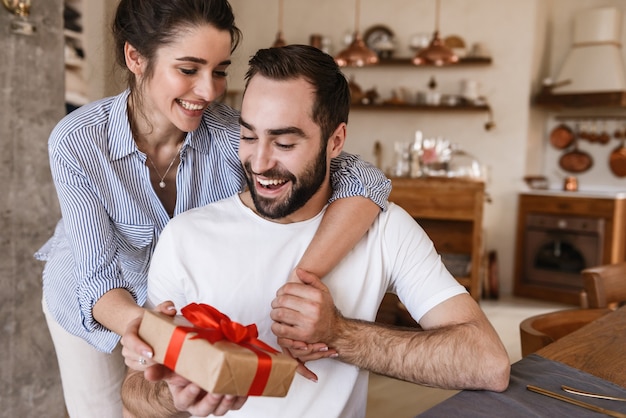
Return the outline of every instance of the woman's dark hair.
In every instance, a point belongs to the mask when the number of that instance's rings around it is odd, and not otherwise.
[[[301,77],[307,80],[314,87],[316,96],[312,111],[312,120],[320,126],[323,139],[328,139],[339,125],[343,122],[347,123],[350,105],[350,93],[348,83],[345,76],[341,71],[333,58],[328,54],[312,46],[291,44],[286,46],[259,50],[249,61],[249,68],[246,74],[246,87],[254,75],[258,74],[270,79],[279,80],[295,79]]]
[[[181,30],[185,30],[191,27],[209,24],[219,30],[229,31],[231,38],[231,52],[235,50],[241,39],[241,31],[235,26],[233,10],[227,0],[121,0],[118,6],[112,28],[114,38],[116,61],[122,68],[126,68],[124,46],[127,41],[147,60],[146,77],[150,79],[154,70],[154,59],[159,48],[174,41]],[[133,74],[129,72],[127,76],[128,87],[134,90],[136,86]]]

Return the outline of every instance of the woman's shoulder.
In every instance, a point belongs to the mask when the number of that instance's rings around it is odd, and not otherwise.
[[[108,127],[110,123],[115,123],[114,118],[115,107],[125,100],[125,92],[117,96],[108,97],[97,100],[80,107],[63,117],[57,124],[52,131],[49,140],[49,146],[53,148],[69,142],[75,144],[79,142],[88,140],[91,141],[98,137],[105,139]]]
[[[206,125],[211,129],[221,129],[230,130],[234,129],[239,133],[239,111],[225,104],[215,102],[204,113],[203,119]]]

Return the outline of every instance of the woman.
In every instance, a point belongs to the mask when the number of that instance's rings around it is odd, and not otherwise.
[[[118,341],[128,325],[142,315],[146,294],[147,269],[158,236],[170,218],[188,209],[207,204],[240,192],[246,182],[237,154],[240,131],[237,112],[219,103],[226,90],[227,71],[232,53],[241,38],[231,8],[226,0],[122,0],[118,6],[113,27],[118,63],[128,70],[128,89],[117,96],[106,98],[80,108],[64,118],[52,132],[49,142],[50,164],[61,207],[62,217],[53,236],[37,255],[47,261],[43,276],[44,309],[58,358],[69,416],[119,417],[122,413],[119,391],[126,370]],[[352,156],[345,155],[334,164],[333,183],[335,191],[326,216],[314,240],[298,265],[320,276],[330,271],[367,229],[388,197],[389,181],[378,171]],[[371,201],[358,196],[371,196]],[[366,184],[359,177],[370,179]]]

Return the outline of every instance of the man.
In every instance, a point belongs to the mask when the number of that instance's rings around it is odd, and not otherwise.
[[[317,381],[296,375],[286,398],[239,398],[199,393],[198,388],[166,372],[175,405],[197,415],[230,411],[226,416],[305,417],[361,417],[365,415],[368,370],[416,383],[445,388],[503,390],[508,386],[509,360],[502,343],[477,304],[444,267],[429,238],[406,212],[391,203],[388,210],[380,214],[368,233],[331,273],[322,279],[298,270],[299,282],[282,283],[316,231],[332,190],[328,175],[330,160],[343,150],[350,101],[347,81],[331,57],[313,47],[293,45],[259,51],[251,60],[242,104],[240,158],[248,179],[249,190],[241,195],[182,214],[171,221],[162,234],[150,269],[148,298],[152,305],[171,299],[178,310],[190,302],[208,303],[242,324],[257,323],[261,339],[271,344],[275,341],[303,361],[317,377]],[[396,292],[423,329],[398,329],[373,323],[383,296],[388,291]],[[124,390],[136,399],[137,384]],[[314,350],[321,345],[329,351]],[[162,403],[172,403],[167,395]]]

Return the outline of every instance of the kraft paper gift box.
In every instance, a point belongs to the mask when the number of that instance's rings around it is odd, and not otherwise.
[[[286,354],[277,351],[256,338],[256,325],[245,326],[231,321],[228,317],[209,305],[191,304],[181,310],[184,316],[171,317],[157,312],[146,311],[140,325],[139,336],[153,348],[153,360],[168,367],[210,393],[228,394],[242,396],[265,396],[282,397],[286,395],[293,379],[298,362]]]

